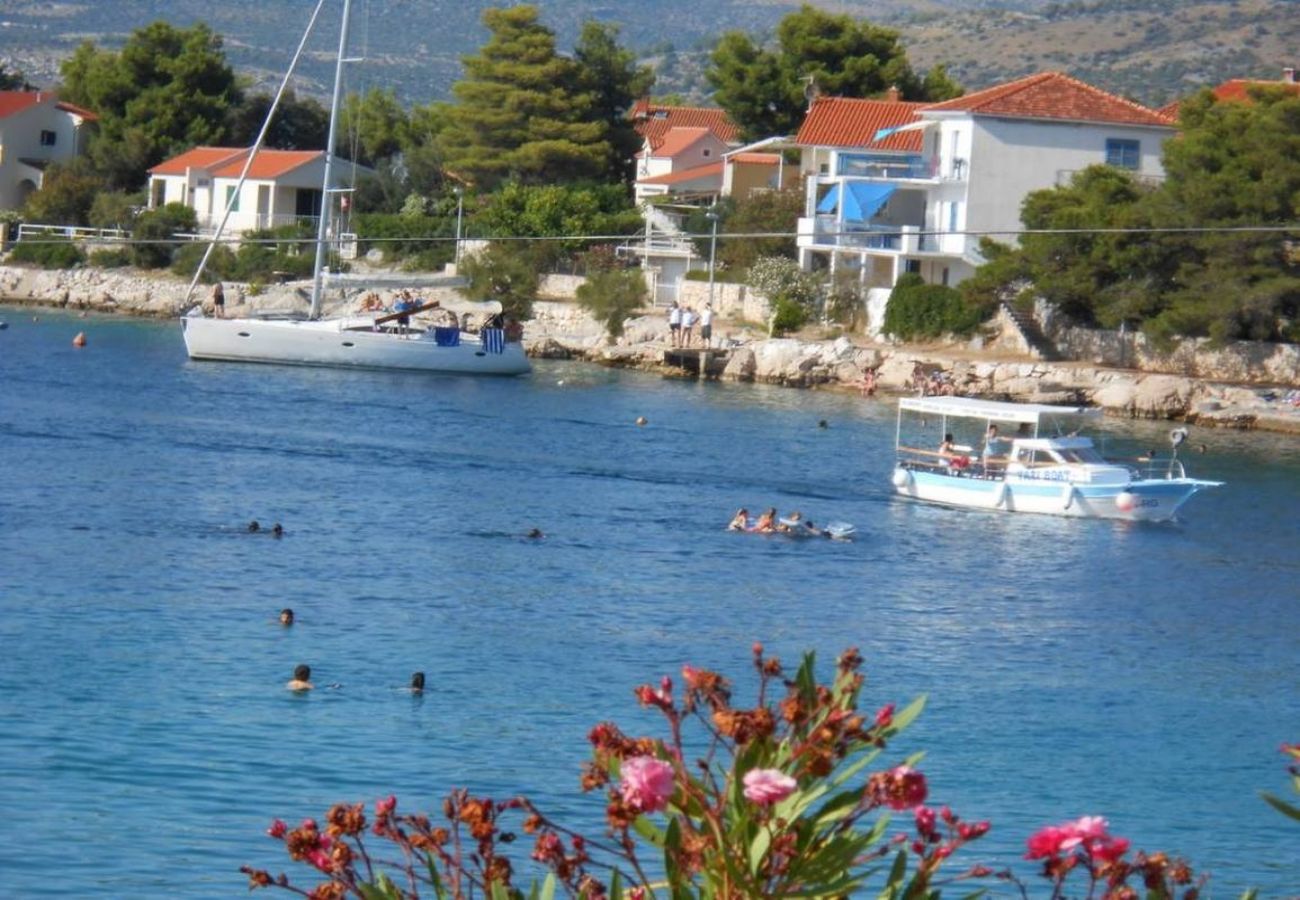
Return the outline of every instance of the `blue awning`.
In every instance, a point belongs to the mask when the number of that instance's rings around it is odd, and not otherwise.
[[[841,194],[844,198],[842,213],[842,220],[848,222],[865,222],[872,218],[887,202],[895,190],[892,185],[860,182],[842,182],[831,189],[818,205],[817,211],[821,213],[829,213],[839,209]]]

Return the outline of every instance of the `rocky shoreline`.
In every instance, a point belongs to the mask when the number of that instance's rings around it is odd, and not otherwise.
[[[1084,362],[1049,362],[986,347],[977,350],[965,345],[927,346],[856,342],[844,336],[829,340],[765,337],[741,325],[723,326],[715,334],[728,348],[710,359],[722,380],[785,385],[790,387],[859,390],[867,373],[874,372],[878,391],[907,392],[917,365],[928,372],[941,371],[959,394],[1030,402],[1091,404],[1114,416],[1178,420],[1202,425],[1300,434],[1300,405],[1286,402],[1287,391],[1300,385],[1300,376],[1289,384],[1267,386],[1233,383],[1189,376],[1104,367]],[[43,306],[159,318],[178,317],[197,301],[186,301],[187,282],[173,276],[87,268],[52,271],[0,265],[0,295],[7,304]],[[575,358],[598,364],[686,374],[671,356],[666,324],[660,314],[627,321],[624,338],[611,347],[598,323],[572,302],[539,301],[524,333],[528,354],[543,358]],[[307,300],[303,283],[271,286],[255,293],[243,285],[226,285],[228,315],[254,314],[274,310],[306,310]],[[356,296],[326,304],[326,313],[344,313],[356,306]],[[454,307],[460,296],[451,289],[421,292]],[[196,295],[206,300],[208,290]]]

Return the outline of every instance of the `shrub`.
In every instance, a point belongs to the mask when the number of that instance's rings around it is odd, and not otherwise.
[[[797,262],[781,257],[763,257],[756,261],[749,271],[749,284],[776,304],[783,300],[794,303],[804,308],[805,312],[813,312],[821,300],[821,281],[815,274],[802,271]]]
[[[146,211],[137,218],[133,232],[134,243],[132,247],[133,263],[142,268],[164,268],[170,265],[177,246],[185,241],[174,237],[179,233],[192,233],[196,230],[197,222],[194,210],[180,203],[170,203],[163,207]]]
[[[504,314],[521,321],[531,318],[532,304],[537,295],[539,279],[536,269],[518,245],[492,242],[484,252],[466,257],[462,263],[462,274],[469,280],[468,293],[477,300],[498,300]]]
[[[437,246],[447,247],[446,258],[450,259],[454,253],[454,220],[421,214],[404,214],[367,213],[355,216],[354,221],[360,244],[360,251],[364,253],[377,248],[383,253],[385,260],[390,261],[416,255]]]
[[[132,257],[129,249],[125,248],[107,249],[94,251],[89,256],[89,264],[102,268],[119,268],[131,265]]]
[[[82,249],[67,238],[59,236],[47,236],[18,242],[11,251],[10,260],[14,262],[36,265],[46,269],[66,269],[74,267],[86,261]]]
[[[105,191],[96,195],[88,213],[88,221],[91,226],[98,228],[114,228],[131,231],[137,216],[137,209],[143,202],[143,198],[137,195],[124,192]]]
[[[647,290],[643,272],[639,269],[604,269],[587,276],[586,282],[577,289],[577,302],[590,311],[597,320],[603,323],[610,338],[617,338],[623,334],[624,322],[629,315],[643,307],[647,296]]]
[[[981,312],[977,307],[965,301],[956,289],[940,285],[925,284],[919,275],[909,273],[898,280],[887,303],[883,331],[903,340],[932,339],[949,334],[968,335],[974,332],[981,320]]]
[[[781,335],[796,331],[805,325],[808,319],[808,314],[804,307],[790,300],[782,299],[774,305],[771,323],[771,332],[776,335]]]

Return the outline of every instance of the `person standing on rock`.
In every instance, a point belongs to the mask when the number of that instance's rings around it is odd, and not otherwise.
[[[668,323],[670,334],[670,345],[675,348],[680,345],[680,334],[682,311],[677,302],[673,301],[668,313]]]
[[[682,347],[690,347],[693,342],[693,329],[697,316],[692,307],[687,306],[682,310],[681,319],[681,325]]]
[[[225,302],[223,284],[219,281],[213,286],[212,297],[214,316],[218,318],[224,318]]]

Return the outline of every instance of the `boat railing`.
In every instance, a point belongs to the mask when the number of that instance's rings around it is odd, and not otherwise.
[[[963,452],[953,453],[927,450],[902,446],[896,447],[897,465],[906,469],[918,469],[967,477],[984,475],[978,456],[972,452]]]

